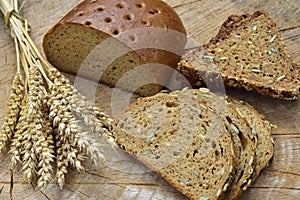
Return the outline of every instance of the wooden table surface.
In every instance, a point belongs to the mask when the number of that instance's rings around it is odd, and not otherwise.
[[[105,199],[110,200],[114,199],[165,200],[173,200],[186,199],[160,178],[150,171],[137,161],[121,151],[115,152],[105,147],[104,151],[108,161],[97,169],[87,166],[87,173],[81,174],[72,171],[67,178],[67,183],[64,190],[60,190],[55,184],[51,184],[44,193],[35,190],[22,179],[22,174],[16,169],[12,169],[9,162],[9,157],[6,153],[0,154],[0,200],[10,199],[17,200],[31,199],[47,200]],[[259,179],[240,199],[246,200],[278,199],[291,200],[300,199],[300,101],[288,101],[276,100],[240,90],[231,90],[227,93],[241,98],[249,102],[269,120],[279,127],[274,131],[275,145],[275,155],[273,164],[263,172]],[[189,39],[189,46],[197,46],[205,43],[217,33],[218,29],[230,14],[252,13],[257,10],[268,11],[273,17],[277,24],[289,52],[293,60],[300,63],[300,0],[164,0],[176,10],[181,17],[187,30]],[[29,21],[32,27],[32,37],[40,49],[43,34],[51,27],[81,0],[69,0],[65,1],[57,0],[26,0],[22,10],[23,14]],[[0,117],[0,124],[2,124],[6,103],[10,90],[10,86],[15,69],[15,55],[13,42],[10,38],[8,29],[4,27],[2,16],[0,22]],[[91,81],[80,79],[75,79],[80,80],[79,89],[88,96],[93,99],[111,115],[111,100],[112,90],[102,85],[95,86]],[[121,98],[116,101],[123,102]],[[71,75],[70,79],[75,80]]]

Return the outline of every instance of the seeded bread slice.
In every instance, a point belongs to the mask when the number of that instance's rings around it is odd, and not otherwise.
[[[273,159],[274,153],[274,141],[272,138],[272,129],[277,127],[273,125],[262,116],[257,110],[247,103],[243,101],[236,99],[232,97],[228,97],[227,100],[235,105],[239,111],[249,123],[252,130],[252,136],[256,141],[256,145],[255,154],[256,158],[254,162],[254,172],[251,178],[251,183],[254,183],[257,179],[262,170],[269,166]]]
[[[246,120],[233,103],[229,102],[224,101],[220,101],[216,104],[214,100],[207,101],[206,106],[212,108],[221,118],[225,123],[226,130],[228,130],[231,136],[233,142],[234,150],[234,163],[235,163],[233,176],[231,181],[227,183],[224,187],[224,192],[227,192],[223,199],[237,199],[241,195],[243,190],[246,190],[251,183],[251,179],[253,175],[254,170],[255,152],[254,150],[255,146],[255,140],[252,136],[251,128]],[[206,98],[210,96],[213,99],[217,98],[217,95],[212,93],[208,93],[201,98]],[[187,90],[183,93],[198,94],[198,90]],[[202,88],[199,90],[203,90]]]
[[[296,99],[299,93],[300,83],[300,70],[299,66],[292,62],[281,39],[281,35],[276,26],[273,20],[269,14],[265,12],[255,12],[253,15],[247,14],[239,16],[234,15],[229,17],[220,29],[216,37],[212,38],[209,43],[203,46],[204,49],[195,49],[185,54],[182,58],[179,64],[178,70],[183,73],[192,85],[196,87],[206,82],[203,78],[203,74],[212,73],[217,71],[223,79],[226,86],[244,88],[249,91],[253,90],[263,95],[267,95],[276,98],[291,100]],[[210,60],[215,64],[203,66],[202,62],[197,60]],[[209,68],[212,66],[213,71]]]
[[[128,109],[121,114],[116,121],[116,125],[124,131],[115,135],[117,143],[126,151],[130,153],[167,181],[190,199],[196,200],[203,199],[221,199],[230,182],[234,168],[234,163],[233,159],[234,153],[230,133],[226,130],[225,125],[223,120],[214,108],[219,108],[214,105],[224,104],[224,97],[217,97],[213,98],[206,90],[202,91],[196,90],[197,92],[191,93],[187,91],[183,91],[173,92],[169,94],[160,94],[150,97],[144,98],[131,105]]]
[[[237,111],[236,112],[236,107],[232,104],[227,104],[227,111],[226,115],[225,122],[227,128],[231,134],[236,153],[235,160],[235,170],[234,179],[232,184],[226,192],[224,199],[237,199],[242,193],[242,191],[247,189],[251,181],[250,182],[253,172],[254,164],[253,164],[256,158],[255,155],[255,144],[253,139],[249,136],[251,132],[250,127],[245,119],[241,117]]]

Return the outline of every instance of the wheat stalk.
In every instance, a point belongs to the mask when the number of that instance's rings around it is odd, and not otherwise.
[[[54,164],[56,167],[56,177],[58,185],[63,188],[65,181],[65,177],[70,166],[80,172],[84,171],[83,161],[89,157],[96,165],[104,159],[99,141],[97,140],[98,136],[104,137],[111,145],[113,149],[115,146],[113,135],[114,127],[112,123],[112,119],[86,99],[57,69],[49,65],[40,53],[29,35],[29,26],[26,20],[19,13],[18,4],[17,0],[0,0],[0,9],[4,15],[5,23],[11,30],[11,35],[16,45],[17,61],[17,73],[13,82],[11,95],[9,99],[6,116],[0,134],[0,152],[7,142],[11,140],[10,151],[12,165],[20,164],[23,172],[27,181],[34,184],[42,190],[46,189],[46,186],[53,181]],[[21,69],[21,64],[25,75],[25,81],[23,82],[20,71]]]

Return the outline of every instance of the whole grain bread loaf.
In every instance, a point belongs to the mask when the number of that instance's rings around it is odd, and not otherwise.
[[[182,53],[186,42],[186,32],[181,20],[174,10],[164,2],[160,0],[114,0],[110,1],[104,0],[85,0],[77,6],[65,16],[52,28],[48,32],[44,37],[43,46],[45,54],[50,63],[62,71],[67,73],[76,74],[113,86],[117,86],[131,91],[135,91],[144,96],[152,95],[158,92],[167,82],[172,74],[170,67],[176,69],[177,64]]]
[[[299,93],[300,85],[300,66],[292,62],[282,41],[281,36],[274,21],[268,13],[258,11],[251,15],[247,14],[238,16],[234,15],[229,17],[220,28],[219,33],[206,44],[198,49],[194,49],[183,56],[179,64],[178,70],[185,75],[194,87],[208,83],[202,78],[209,73],[211,74],[216,73],[223,79],[226,86],[233,87],[240,87],[249,91],[253,90],[261,94],[270,96],[276,98],[291,100],[296,99]],[[203,62],[208,62],[200,60],[210,60],[213,64],[203,66]]]

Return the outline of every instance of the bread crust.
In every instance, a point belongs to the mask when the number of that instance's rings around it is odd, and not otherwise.
[[[153,81],[160,83],[157,87],[156,91],[149,91],[149,95],[154,92],[155,95],[162,87],[161,85],[167,84],[170,74],[170,70],[164,69],[159,66],[164,65],[176,69],[177,65],[186,43],[186,31],[180,18],[171,6],[160,0],[129,0],[117,1],[97,0],[93,1],[89,0],[85,0],[74,8],[46,33],[43,40],[43,45],[46,56],[50,63],[62,71],[76,75],[80,64],[79,62],[77,67],[61,66],[57,61],[65,58],[59,57],[63,52],[68,51],[69,47],[60,47],[60,52],[55,54],[52,49],[56,48],[49,45],[54,39],[51,38],[56,32],[59,27],[75,25],[84,27],[87,31],[90,30],[103,35],[107,38],[114,38],[139,57],[140,60],[138,65],[145,64],[157,64],[149,68],[149,77],[153,76]],[[110,86],[115,86],[115,83],[103,81]],[[96,80],[91,74],[84,77]],[[83,55],[76,55],[74,53],[73,57]],[[72,43],[67,46],[72,47]],[[165,38],[169,38],[168,42]],[[64,63],[62,60],[59,63]]]

